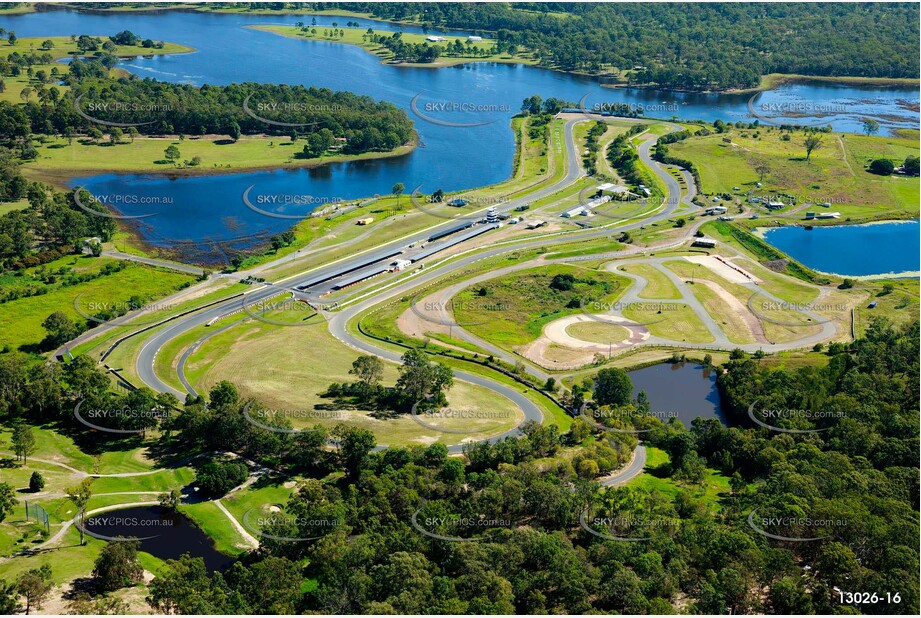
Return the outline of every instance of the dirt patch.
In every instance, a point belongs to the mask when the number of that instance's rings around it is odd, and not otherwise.
[[[761,283],[760,279],[756,277],[751,273],[733,264],[729,264],[726,260],[713,256],[685,256],[684,259],[692,263],[701,264],[716,274],[732,283],[745,284],[754,282]]]
[[[769,343],[764,333],[763,327],[761,323],[741,301],[715,282],[704,279],[698,279],[697,282],[706,286],[712,290],[725,303],[730,312],[739,317],[747,332],[749,338],[759,343]],[[716,315],[713,319],[718,319]]]

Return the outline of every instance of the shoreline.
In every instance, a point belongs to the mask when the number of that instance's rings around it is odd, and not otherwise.
[[[732,88],[708,90],[673,88],[652,84],[631,84],[617,80],[621,78],[609,72],[594,73],[563,69],[551,66],[539,66],[537,62],[522,58],[497,59],[457,58],[446,62],[424,63],[391,63],[363,45],[349,42],[298,37],[268,30],[273,24],[250,24],[246,28],[267,31],[282,36],[357,46],[380,58],[384,64],[414,68],[440,68],[475,62],[491,62],[532,66],[571,75],[598,79],[602,88],[631,88],[676,93],[697,94],[752,95],[791,83],[822,82],[882,88],[911,87],[921,87],[921,79],[912,77],[817,76],[789,73],[773,73],[762,75],[758,85],[747,88]],[[52,10],[64,10],[102,14],[123,14],[174,11],[214,14],[266,16],[333,16],[362,19],[401,26],[420,27],[421,23],[416,21],[380,19],[371,14],[335,9],[318,11],[314,9],[288,9],[281,11],[262,9],[257,10],[209,9],[196,4],[178,4],[167,6],[99,8],[77,7],[64,3],[47,3],[46,7]],[[479,28],[436,28],[432,32],[492,32]],[[287,27],[293,27],[285,24],[275,24]],[[616,81],[603,82],[607,79]]]

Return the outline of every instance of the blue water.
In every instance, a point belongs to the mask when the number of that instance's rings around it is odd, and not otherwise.
[[[842,275],[859,276],[887,274],[921,270],[919,231],[919,221],[910,221],[863,225],[817,226],[810,230],[795,226],[774,228],[766,232],[765,240],[810,268],[820,271]]]
[[[662,363],[629,372],[633,387],[634,398],[644,390],[650,403],[650,412],[665,423],[672,417],[678,418],[688,429],[695,418],[717,418],[722,424],[727,424],[716,383],[716,372],[699,365],[688,363]]]
[[[21,37],[80,34],[109,35],[127,28],[142,37],[177,42],[197,49],[195,53],[124,60],[120,66],[143,77],[200,85],[249,81],[308,85],[350,91],[395,103],[411,116],[422,143],[408,156],[327,166],[313,170],[229,174],[212,177],[171,179],[137,175],[101,175],[78,180],[95,194],[130,193],[141,197],[172,198],[139,226],[140,234],[153,244],[171,244],[180,239],[221,240],[276,233],[290,226],[292,221],[269,218],[246,209],[240,196],[252,184],[257,193],[309,195],[326,200],[389,194],[392,186],[401,181],[408,192],[420,185],[423,192],[459,190],[501,182],[511,176],[515,142],[508,120],[519,110],[523,99],[534,94],[576,102],[583,99],[587,108],[603,103],[624,103],[659,108],[650,116],[749,122],[755,119],[749,109],[750,95],[696,94],[629,88],[605,88],[600,80],[520,65],[472,63],[446,68],[416,68],[388,65],[356,46],[288,38],[247,28],[251,25],[311,23],[311,16],[214,14],[187,12],[89,14],[65,10],[55,10],[0,18],[0,25]],[[877,117],[882,132],[918,125],[918,90],[909,88],[879,89],[813,83],[787,85],[752,99],[758,116],[781,122],[772,105],[776,97],[809,103],[809,109],[842,109],[841,113],[821,114],[821,121],[841,131],[860,131],[862,117]],[[428,122],[411,112],[410,101],[419,95],[418,106],[443,103],[488,106],[488,111],[440,112],[436,119],[458,123],[488,123],[481,126],[458,128]],[[419,28],[361,19],[361,26],[386,31],[422,32]],[[318,26],[343,25],[351,18],[317,16]],[[149,214],[150,207],[122,208],[124,215]],[[304,214],[313,208],[287,209],[286,214]]]

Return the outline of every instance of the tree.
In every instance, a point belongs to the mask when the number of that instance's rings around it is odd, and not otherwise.
[[[21,423],[17,423],[13,429],[12,442],[17,458],[22,459],[24,463],[27,463],[28,457],[37,449],[35,437],[34,437],[31,426]]]
[[[875,120],[871,118],[866,118],[862,120],[862,125],[863,131],[868,137],[877,133],[878,133],[880,127],[879,123]]]
[[[763,182],[765,175],[770,174],[770,167],[766,159],[758,157],[752,160],[751,165],[754,171],[759,174],[759,182]]]
[[[149,585],[149,595],[146,600],[159,614],[185,614],[200,615],[220,613],[216,597],[221,592],[214,590],[203,560],[199,557],[192,557],[185,553],[179,560],[167,560],[165,572],[156,577]]]
[[[7,516],[13,513],[18,501],[16,497],[14,488],[9,484],[4,482],[0,484],[0,522],[4,521]]]
[[[91,597],[88,593],[80,592],[67,602],[67,613],[74,615],[125,615],[131,613],[130,605],[124,601],[116,597],[108,595],[102,595],[95,597]]]
[[[806,150],[806,160],[808,161],[814,151],[820,148],[822,144],[822,137],[817,134],[814,133],[807,135],[804,141],[804,146]]]
[[[138,552],[139,542],[123,540],[119,542],[112,542],[105,545],[96,560],[92,574],[97,588],[105,592],[111,592],[138,582],[142,580],[144,570],[138,559]]]
[[[607,405],[622,406],[628,404],[632,397],[632,382],[627,372],[619,368],[606,368],[599,371],[595,381],[594,400],[600,405]]]
[[[239,394],[235,386],[230,381],[222,380],[213,386],[209,392],[209,401],[212,407],[219,409],[231,406],[239,400]]]
[[[895,166],[890,159],[880,158],[872,161],[868,167],[868,171],[874,174],[885,176],[889,176],[894,172]]]
[[[908,156],[905,160],[903,164],[903,170],[905,174],[912,176],[919,176],[919,163],[921,160],[918,156]]]
[[[30,570],[19,577],[17,588],[19,594],[25,597],[26,601],[25,614],[29,615],[32,608],[41,609],[42,603],[47,597],[53,585],[51,578],[51,569],[49,565],[45,564],[39,568]]]
[[[16,582],[8,582],[4,580],[0,580],[0,615],[12,616],[21,610],[21,606],[19,602],[19,595]]]
[[[408,403],[415,404],[430,395],[436,402],[444,402],[444,391],[449,389],[453,384],[453,371],[444,364],[430,362],[422,351],[415,349],[409,349],[402,357],[402,365],[399,370],[401,374],[395,387],[405,393]]]
[[[158,499],[159,505],[163,508],[171,510],[178,510],[182,498],[180,490],[174,488],[168,493],[159,494]]]
[[[42,323],[42,327],[49,332],[46,341],[50,346],[59,346],[76,337],[80,331],[71,319],[67,315],[60,311],[56,311],[48,316]]]
[[[351,480],[356,480],[370,453],[376,445],[376,440],[372,431],[356,427],[339,424],[333,429],[333,435],[338,439],[340,460],[346,473]]]
[[[249,470],[245,463],[238,461],[215,460],[206,463],[197,470],[195,482],[198,487],[204,494],[219,497],[245,482],[249,474]]]
[[[45,484],[44,479],[40,472],[34,471],[30,477],[29,485],[30,491],[36,493],[40,491],[44,488]]]
[[[401,208],[400,207],[400,197],[406,188],[402,182],[397,182],[399,183],[394,184],[392,188],[392,194],[397,197],[397,209]]]
[[[171,163],[180,158],[180,152],[178,148],[175,144],[171,144],[164,151],[166,159]]]
[[[383,376],[384,365],[379,357],[371,355],[360,355],[353,363],[349,373],[357,376],[365,393],[369,392],[379,383]]]
[[[128,135],[131,142],[132,143],[134,143],[135,138],[139,135],[139,132],[136,127],[133,126],[128,128]]]
[[[231,139],[235,142],[239,140],[241,136],[241,129],[239,125],[236,121],[232,121],[229,128],[229,135]]]
[[[79,521],[78,529],[80,530],[80,543],[82,546],[85,542],[84,535],[84,526],[85,508],[92,495],[92,487],[93,477],[87,477],[77,485],[64,490],[70,500],[76,508],[77,513],[75,517],[75,521]]]
[[[109,130],[110,143],[114,145],[120,143],[124,133],[120,128],[116,127]]]

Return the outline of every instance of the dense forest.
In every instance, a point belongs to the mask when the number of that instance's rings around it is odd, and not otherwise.
[[[536,54],[542,65],[571,71],[636,70],[628,75],[630,83],[693,90],[745,88],[757,85],[761,74],[788,73],[821,76],[918,77],[919,7],[914,3],[462,3],[278,2],[274,3],[224,3],[256,9],[336,9],[367,12],[380,19],[403,21],[416,20],[431,28],[455,28],[495,34],[501,48],[517,44]]]
[[[138,134],[179,134],[190,135],[223,134],[235,139],[244,134],[298,135],[305,136],[323,133],[344,140],[341,150],[349,154],[373,151],[388,151],[414,140],[413,125],[404,112],[392,104],[347,92],[335,92],[323,88],[249,83],[200,87],[132,77],[108,79],[109,64],[104,57],[74,61],[62,81],[71,88],[63,93],[54,84],[60,77],[38,71],[37,101],[27,101],[21,113],[10,109],[9,103],[0,112],[0,141],[26,140],[29,134],[64,135],[107,131],[109,127],[117,127],[121,133],[131,128]],[[48,60],[40,54],[12,54],[0,63],[0,76],[18,74]],[[127,31],[115,36],[131,35]]]
[[[225,572],[208,572],[200,558],[183,557],[150,583],[148,600],[158,611],[185,613],[675,613],[859,613],[841,601],[838,590],[880,592],[883,600],[858,608],[863,613],[918,614],[918,419],[919,323],[896,328],[877,320],[862,339],[829,349],[826,366],[769,370],[738,350],[722,369],[718,384],[736,423],[727,428],[714,419],[697,421],[689,428],[649,416],[642,397],[631,401],[620,370],[607,370],[594,384],[592,422],[577,417],[568,432],[527,422],[520,437],[467,448],[462,458],[450,457],[442,444],[376,451],[373,433],[344,425],[292,434],[269,431],[245,420],[259,404],[243,400],[230,382],[217,383],[208,396],[184,402],[143,389],[122,396],[108,392],[108,380],[90,359],[27,368],[15,354],[0,357],[0,409],[4,422],[74,427],[71,406],[84,398],[88,405],[160,412],[142,416],[163,429],[157,449],[165,453],[233,451],[273,468],[280,483],[291,473],[303,476],[283,513],[264,528],[272,537]],[[665,476],[680,484],[674,496],[637,486],[601,488],[594,477],[623,463],[637,443],[635,434],[609,432],[607,428],[641,430],[644,442],[668,453]],[[793,435],[746,424],[747,410],[756,400],[777,408],[836,411],[819,421],[793,419],[783,427],[821,430]],[[693,490],[708,468],[730,477],[730,490],[715,500],[699,499]],[[799,542],[770,539],[751,521],[754,514],[789,517],[784,533],[814,540]],[[198,471],[218,495],[235,473],[225,462],[213,461]],[[624,543],[607,522],[628,528],[644,527],[639,539]],[[110,449],[96,432],[88,449]],[[803,528],[802,521],[821,521],[821,529]],[[325,447],[334,436],[338,449]]]

